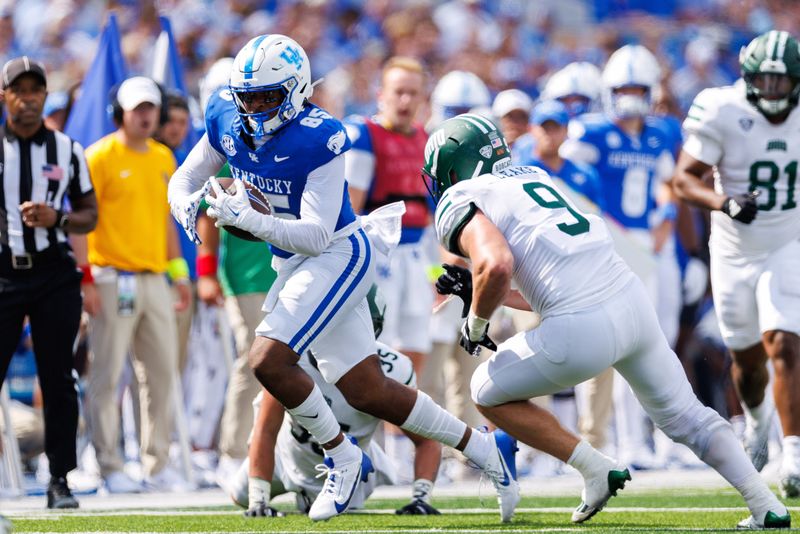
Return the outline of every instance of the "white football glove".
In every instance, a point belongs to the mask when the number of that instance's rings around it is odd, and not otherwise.
[[[207,214],[216,220],[216,227],[233,226],[257,236],[263,235],[268,227],[272,217],[260,213],[252,208],[245,186],[239,181],[235,182],[236,190],[234,194],[229,194],[221,187],[216,178],[212,177],[208,181],[216,196],[207,195],[205,199],[209,206]]]
[[[170,204],[170,210],[173,216],[183,228],[190,240],[199,245],[201,241],[196,229],[196,222],[200,204],[203,199],[208,193],[211,187],[210,183],[206,182],[202,188],[189,195],[182,198],[173,200]]]

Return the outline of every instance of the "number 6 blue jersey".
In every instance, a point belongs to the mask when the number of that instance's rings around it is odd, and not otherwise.
[[[206,112],[206,129],[209,142],[217,151],[226,156],[233,177],[252,183],[267,196],[272,206],[274,215],[286,219],[299,219],[302,198],[309,173],[350,149],[350,142],[340,121],[318,107],[308,104],[298,116],[277,132],[260,147],[255,148],[246,143],[240,119],[230,93],[226,88],[218,91],[210,98]],[[356,221],[350,202],[345,180],[341,190],[327,201],[340,203],[340,210],[335,228],[335,232]],[[284,258],[289,257],[292,253],[271,245],[274,255]]]
[[[648,230],[651,226],[650,218],[656,207],[656,192],[661,183],[671,178],[675,166],[672,151],[675,142],[657,117],[647,117],[643,130],[639,136],[631,137],[605,116],[600,114],[586,114],[570,122],[570,139],[565,145],[564,156],[593,165],[599,174],[605,212],[626,228]]]

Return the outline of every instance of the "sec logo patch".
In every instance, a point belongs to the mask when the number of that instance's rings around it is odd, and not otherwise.
[[[222,147],[226,154],[230,156],[234,156],[237,152],[235,146],[234,140],[229,134],[225,134],[221,139],[221,143]]]

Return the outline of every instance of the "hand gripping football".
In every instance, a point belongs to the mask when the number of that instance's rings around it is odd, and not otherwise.
[[[250,183],[232,178],[216,178],[219,184],[227,194],[235,194],[235,189],[234,182],[239,182],[240,187],[242,184],[245,186],[246,192],[252,208],[259,213],[271,216],[272,212],[270,202],[260,190]],[[233,226],[224,226],[223,228],[234,236],[245,240],[258,242],[262,240],[254,236],[250,233]],[[209,193],[212,197],[216,197],[213,188]]]

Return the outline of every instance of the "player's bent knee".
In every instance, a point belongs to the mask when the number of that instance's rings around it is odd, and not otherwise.
[[[703,458],[708,447],[710,440],[714,433],[729,424],[716,411],[703,405],[697,400],[686,410],[680,414],[664,421],[655,421],[665,434],[673,440],[689,447],[698,457]]]
[[[492,407],[503,403],[498,397],[499,391],[489,375],[489,362],[485,361],[477,368],[473,374],[470,385],[472,401],[475,403],[479,410],[483,407]]]
[[[297,363],[298,357],[289,347],[282,343],[271,339],[258,336],[254,341],[248,354],[248,364],[252,371],[258,376],[260,380],[280,379],[284,376],[284,372],[286,367]]]

